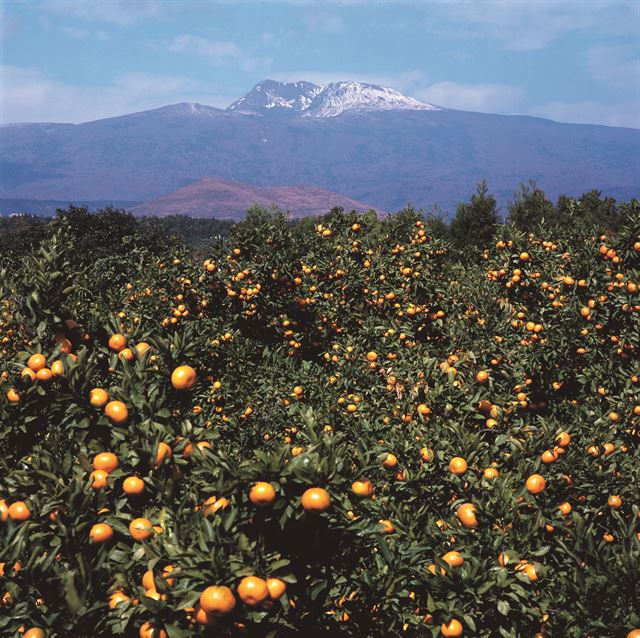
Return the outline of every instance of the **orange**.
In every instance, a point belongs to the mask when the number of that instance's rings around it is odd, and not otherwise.
[[[427,447],[422,447],[420,450],[420,454],[421,458],[424,462],[428,462],[433,458],[434,454],[433,450]]]
[[[93,525],[89,533],[90,540],[94,543],[103,543],[109,541],[113,536],[113,530],[111,526],[105,523],[99,523],[94,525]]]
[[[318,512],[318,513],[326,511],[330,507],[331,501],[329,493],[323,488],[315,487],[317,488],[310,488],[305,491],[302,496],[301,501],[303,508],[308,512]]]
[[[104,407],[109,401],[109,393],[105,390],[101,388],[95,388],[90,391],[90,397],[89,399],[90,403],[93,407],[100,408]]]
[[[112,350],[116,352],[120,352],[121,350],[125,348],[127,341],[126,337],[119,333],[111,335],[108,341],[108,347]]]
[[[175,368],[171,375],[171,383],[174,388],[178,390],[186,390],[192,388],[196,381],[196,371],[190,366],[185,365]]]
[[[121,590],[116,590],[110,594],[109,599],[109,608],[114,609],[120,604],[131,600],[131,598]]]
[[[628,633],[626,637],[627,638],[640,638],[640,628],[636,629],[634,629],[629,632]],[[635,249],[640,250],[640,242],[638,242],[637,241],[638,247]]]
[[[160,466],[165,460],[169,460],[172,458],[173,454],[171,447],[167,443],[160,441],[158,444],[156,453],[155,458],[155,463],[156,467]]]
[[[27,367],[31,369],[32,371],[37,372],[45,367],[47,363],[46,357],[44,355],[37,353],[39,354],[34,354],[30,356],[27,362]]]
[[[357,480],[352,483],[352,491],[358,496],[365,497],[370,497],[373,493],[373,487],[372,483],[367,479],[362,480]]]
[[[247,576],[241,580],[237,588],[238,595],[243,602],[250,606],[255,606],[261,603],[268,598],[269,592],[266,581],[256,576]]]
[[[398,460],[395,455],[391,453],[387,453],[385,457],[382,462],[383,466],[388,469],[394,469],[398,464]]]
[[[562,502],[558,507],[559,510],[563,516],[567,516],[571,513],[572,509],[572,508],[571,504],[567,502]]]
[[[96,455],[93,460],[93,466],[95,470],[102,470],[108,473],[112,472],[114,470],[118,467],[119,463],[118,459],[116,455],[110,452],[103,452]]]
[[[148,539],[154,534],[154,529],[151,521],[145,518],[137,518],[132,520],[129,526],[129,532],[134,540],[141,541]]]
[[[43,383],[47,383],[51,381],[53,377],[53,374],[51,369],[45,367],[37,371],[36,376],[37,380]]]
[[[132,349],[127,347],[119,351],[118,356],[119,359],[124,361],[131,362],[136,358]]]
[[[371,351],[367,353],[366,357],[369,362],[375,362],[378,358],[377,352]]]
[[[11,504],[8,509],[8,516],[14,521],[24,521],[28,520],[31,516],[31,512],[26,503],[22,501],[18,501]]]
[[[537,474],[533,474],[527,478],[526,483],[526,489],[532,494],[538,494],[545,490],[546,486],[546,481],[541,475]]]
[[[51,368],[51,372],[54,377],[64,376],[64,364],[61,360],[57,360],[52,363]]]
[[[489,467],[484,470],[483,475],[484,478],[490,480],[496,478],[500,475],[498,470],[493,467]]]
[[[27,630],[22,636],[22,638],[45,638],[45,633],[43,629],[34,627]]]
[[[249,500],[255,505],[262,507],[272,504],[275,501],[276,493],[271,483],[261,481],[255,483],[251,488],[249,494]]]
[[[105,471],[101,470],[94,470],[90,475],[91,485],[94,490],[98,490],[108,486],[108,478],[109,474]]]
[[[527,576],[531,582],[533,582],[537,581],[539,577],[536,570],[535,565],[531,563],[530,563],[525,566],[525,567],[524,571]]]
[[[541,457],[541,461],[546,464],[548,464],[552,463],[556,461],[558,457],[558,455],[555,451],[549,450],[547,450],[542,453]]]
[[[107,403],[105,407],[105,414],[112,423],[118,425],[124,425],[128,420],[128,409],[125,403],[114,400]]]
[[[11,388],[7,391],[6,395],[8,400],[11,404],[15,404],[19,402],[20,400],[20,395],[16,392],[14,388]]]
[[[395,528],[393,524],[390,520],[386,519],[381,519],[377,522],[382,526],[382,533],[385,534],[390,534],[394,532]]]
[[[138,342],[140,343],[136,344],[135,349],[139,358],[142,358],[145,353],[149,350],[150,346],[148,343],[144,342]]]
[[[622,504],[622,500],[620,496],[616,495],[610,495],[608,498],[607,503],[612,509],[616,509],[620,508]]]
[[[236,605],[236,599],[230,588],[226,586],[209,586],[200,594],[199,602],[202,609],[208,614],[215,616],[225,616],[232,612]]]
[[[467,463],[465,459],[461,457],[453,457],[449,463],[449,468],[450,472],[458,476],[461,476],[467,471],[468,467]]]
[[[226,508],[229,504],[229,500],[225,497],[218,498],[215,496],[211,496],[205,500],[203,509],[203,513],[206,517],[212,514],[215,514],[218,510]]]
[[[462,555],[456,551],[449,551],[442,556],[442,560],[452,567],[456,567],[460,566],[464,563],[464,559]]]
[[[21,372],[21,377],[24,383],[33,383],[36,379],[36,373],[28,367],[25,367]]]
[[[476,375],[476,380],[480,383],[484,383],[488,381],[489,377],[489,373],[485,371],[481,370]]]
[[[457,508],[456,512],[456,516],[465,527],[470,528],[474,528],[478,526],[478,522],[476,516],[476,511],[477,509],[475,505],[471,503],[463,503]]]
[[[278,599],[283,596],[286,591],[286,583],[278,578],[271,577],[266,580],[267,588],[269,593],[269,597],[273,600]]]
[[[128,495],[139,495],[143,493],[145,488],[144,480],[138,477],[134,476],[128,476],[123,482],[122,488],[124,493]]]
[[[197,624],[204,626],[216,626],[218,622],[214,615],[208,614],[198,603],[193,613],[193,618]]]
[[[146,622],[140,627],[139,634],[139,638],[167,638],[167,633],[164,629],[155,627],[151,622]]]
[[[569,433],[564,431],[558,434],[555,439],[557,445],[561,447],[567,447],[571,441],[571,437]]]
[[[0,521],[4,522],[5,521],[6,521],[9,516],[9,506],[6,501],[7,500],[1,499],[0,500]]]
[[[463,635],[463,627],[461,623],[456,619],[452,619],[449,623],[442,623],[441,630],[442,636],[449,637],[459,637]]]

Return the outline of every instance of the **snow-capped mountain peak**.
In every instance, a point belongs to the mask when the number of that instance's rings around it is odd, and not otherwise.
[[[255,85],[251,91],[228,107],[228,110],[248,113],[265,112],[301,112],[308,108],[315,96],[321,91],[322,87],[309,82],[302,81],[289,83],[279,82],[272,80],[266,80]]]
[[[257,114],[294,114],[310,117],[334,117],[346,112],[369,112],[399,110],[441,110],[436,106],[425,103],[404,95],[396,90],[376,85],[349,81],[336,82],[323,86],[303,81],[288,83],[266,80],[256,85],[251,91],[228,107],[230,111]]]
[[[332,83],[322,88],[303,115],[313,117],[333,117],[348,111],[366,112],[396,110],[441,110],[436,106],[425,103],[404,95],[396,90],[372,84],[345,81]]]

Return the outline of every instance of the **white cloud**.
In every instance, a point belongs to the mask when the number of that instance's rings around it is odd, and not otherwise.
[[[83,20],[109,23],[121,27],[127,27],[136,23],[159,18],[174,10],[178,9],[182,3],[174,1],[159,2],[155,0],[45,0],[38,5],[44,11],[66,15]]]
[[[636,100],[609,105],[594,101],[568,102],[556,101],[528,109],[527,114],[543,117],[562,122],[590,124],[599,124],[611,126],[622,126],[640,129],[640,103]]]
[[[589,70],[593,78],[604,85],[625,92],[634,93],[640,97],[640,57],[637,46],[613,45],[602,45],[592,47],[587,53],[587,61]]]
[[[446,2],[429,8],[457,23],[457,28],[450,31],[464,37],[478,37],[496,39],[502,42],[507,49],[518,51],[530,51],[542,49],[570,34],[577,32],[607,37],[635,35],[640,27],[640,14],[637,3],[603,0],[576,1],[524,0],[507,2],[492,0],[486,1],[476,0],[472,2]]]
[[[66,35],[73,38],[86,40],[90,37],[91,33],[88,29],[72,27],[62,27],[61,31]]]
[[[2,123],[38,121],[77,123],[144,110],[179,102],[196,102],[225,108],[236,96],[211,95],[204,84],[185,76],[160,75],[134,72],[120,75],[107,85],[74,85],[55,81],[36,69],[5,66],[0,68],[0,79],[3,86],[0,114]]]
[[[204,58],[211,66],[234,66],[248,72],[262,72],[271,67],[271,58],[253,56],[244,51],[234,43],[229,41],[213,40],[190,34],[182,34],[175,37],[169,45],[169,51],[193,55]]]
[[[511,113],[516,111],[524,99],[524,91],[520,88],[512,85],[498,84],[462,84],[449,81],[444,81],[414,91],[413,96],[421,100],[445,107],[470,111]]]

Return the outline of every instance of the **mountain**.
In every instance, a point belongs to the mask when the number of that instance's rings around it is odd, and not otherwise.
[[[256,85],[247,95],[230,105],[227,110],[249,114],[268,115],[302,115],[306,117],[334,117],[346,112],[366,112],[396,110],[441,110],[439,107],[410,98],[392,89],[370,84],[344,81],[331,83],[323,87],[307,82],[282,83],[271,80],[266,80]]]
[[[0,127],[0,198],[80,201],[107,200],[147,201],[209,176],[267,187],[283,184],[306,184],[333,191],[389,212],[411,203],[425,209],[436,203],[451,214],[458,202],[469,198],[478,180],[485,178],[502,208],[520,183],[534,178],[552,199],[561,194],[576,195],[594,189],[623,200],[640,195],[640,130],[590,125],[563,124],[539,118],[488,114],[432,107],[382,87],[348,82],[335,83],[322,87],[307,82],[287,83],[265,81],[227,109],[194,104],[176,104],[148,111],[79,124],[23,124]]]
[[[284,186],[263,188],[231,180],[227,180],[211,177],[205,177],[173,192],[132,208],[132,212],[139,215],[165,216],[178,213],[198,217],[213,217],[221,219],[242,219],[250,206],[258,204],[268,208],[274,205],[283,210],[289,210],[294,217],[314,216],[327,213],[332,207],[340,206],[347,210],[367,211],[372,207],[344,196],[321,188],[308,186]]]

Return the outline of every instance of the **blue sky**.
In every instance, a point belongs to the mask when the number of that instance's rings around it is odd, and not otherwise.
[[[387,85],[426,102],[466,110],[537,115],[561,121],[640,127],[640,0],[618,1],[581,0],[577,3],[560,0],[402,2],[398,1],[284,2],[216,2],[204,0],[1,0],[1,122],[30,121],[80,122],[187,101],[225,107],[263,79],[308,80],[320,83],[347,79]]]

